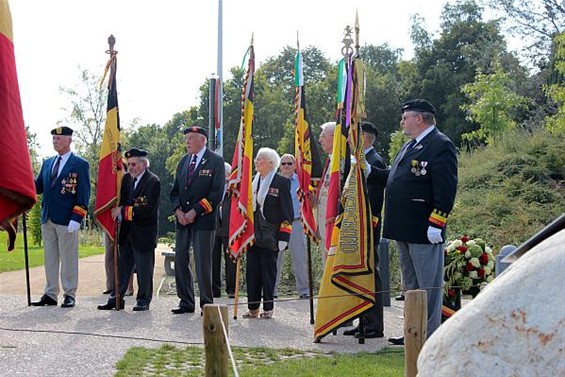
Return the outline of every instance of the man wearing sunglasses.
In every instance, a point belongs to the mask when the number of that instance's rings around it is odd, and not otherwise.
[[[300,202],[297,195],[297,191],[299,187],[298,175],[295,172],[296,169],[294,156],[290,154],[285,154],[281,157],[280,170],[281,174],[290,180],[291,184],[291,195],[293,206],[293,219],[292,230],[288,246],[291,252],[293,271],[295,278],[296,288],[300,298],[303,299],[309,298],[309,293],[307,269],[306,239],[302,228],[300,210]],[[278,289],[283,259],[283,251],[278,254],[277,267],[277,275],[275,285],[275,297],[278,297]]]

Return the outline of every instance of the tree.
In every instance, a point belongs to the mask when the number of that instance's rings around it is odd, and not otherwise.
[[[60,87],[59,91],[69,96],[71,107],[62,109],[69,112],[69,116],[64,122],[74,129],[73,139],[76,143],[76,147],[81,156],[89,162],[90,166],[90,176],[92,187],[92,191],[94,194],[98,170],[98,166],[100,149],[100,145],[104,129],[107,108],[106,104],[107,92],[106,87],[100,84],[101,77],[98,77],[86,70],[80,71],[80,83],[74,88],[68,88]],[[91,194],[91,200],[90,207],[93,207],[95,196]]]
[[[565,86],[562,80],[560,82],[546,86],[545,91],[547,95],[551,98],[555,107],[555,111],[553,115],[549,116],[545,119],[546,128],[551,132],[557,135],[561,135],[560,138],[565,132]],[[556,53],[556,57],[555,66],[556,70],[561,76],[565,77],[565,33],[562,33],[555,37]]]
[[[526,101],[524,97],[518,95],[509,88],[511,81],[508,75],[503,70],[497,59],[494,65],[494,72],[490,74],[485,74],[480,71],[477,74],[474,82],[464,85],[461,90],[471,102],[462,105],[462,110],[466,111],[470,120],[479,124],[481,128],[464,134],[463,139],[469,141],[487,142],[490,144],[494,143],[503,133],[516,127],[516,122],[511,118],[514,110],[524,106]]]
[[[461,134],[478,129],[477,125],[470,122],[466,117],[461,107],[466,101],[464,94],[460,90],[463,85],[474,81],[476,72],[491,73],[493,68],[492,63],[497,56],[506,70],[513,76],[515,67],[519,67],[517,59],[507,52],[506,43],[499,30],[499,26],[496,21],[484,22],[482,18],[482,9],[474,0],[458,1],[455,5],[446,4],[442,13],[441,32],[439,38],[433,41],[431,48],[422,47],[416,50],[415,62],[420,72],[419,91],[416,95],[429,100],[437,109],[436,119],[440,125],[440,129],[452,139],[457,146],[461,143]],[[521,73],[516,76],[522,77]]]
[[[551,48],[551,44],[555,36],[565,31],[565,7],[563,1],[559,0],[533,0],[529,1],[517,0],[482,0],[490,7],[501,12],[506,20],[508,25],[508,31],[522,40],[525,44],[523,48],[525,55],[533,59],[534,63],[539,66],[543,66],[547,61]]]

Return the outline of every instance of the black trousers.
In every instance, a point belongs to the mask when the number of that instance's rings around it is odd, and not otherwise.
[[[263,311],[269,311],[274,309],[274,292],[277,270],[278,251],[264,249],[253,245],[247,252],[246,278],[247,282],[248,309],[253,310],[259,309],[261,300],[263,298]]]
[[[213,290],[214,297],[220,297],[221,295],[222,278],[221,267],[222,255],[225,261],[224,265],[226,288],[226,294],[235,294],[236,267],[237,265],[231,260],[227,252],[229,239],[225,237],[216,236],[215,239],[213,251],[212,268]]]
[[[383,303],[384,295],[382,285],[382,280],[379,271],[379,258],[378,249],[380,241],[380,235],[381,227],[380,222],[374,232],[374,241],[375,256],[374,263],[375,275],[374,273],[375,281],[375,291],[377,292],[375,305],[364,315],[365,321],[365,331],[375,331],[379,333],[384,333],[384,312]]]
[[[119,285],[121,297],[123,299],[128,287],[130,278],[134,270],[134,266],[137,276],[138,290],[136,300],[138,305],[148,305],[151,303],[153,290],[153,280],[155,260],[155,250],[152,246],[146,249],[136,249],[133,245],[131,241],[126,240],[119,243],[119,257],[118,261],[119,271]],[[115,294],[112,293],[111,298],[115,299]]]
[[[195,262],[196,274],[199,290],[201,308],[206,304],[213,303],[212,282],[212,253],[215,231],[213,230],[193,230],[192,227],[183,227],[177,226],[176,234],[175,257],[175,278],[177,295],[180,299],[179,308],[191,310],[195,310],[195,303],[193,279],[193,273],[190,267],[190,257],[189,250],[191,246],[193,247]]]

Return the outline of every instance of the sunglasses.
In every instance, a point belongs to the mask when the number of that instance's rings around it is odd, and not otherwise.
[[[283,165],[290,165],[288,166],[295,164],[292,162],[281,162],[281,165],[285,166]]]

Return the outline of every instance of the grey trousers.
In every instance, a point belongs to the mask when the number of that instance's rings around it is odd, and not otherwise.
[[[406,290],[419,289],[424,289],[427,293],[428,315],[427,330],[428,339],[441,324],[441,314],[443,291],[444,251],[444,243],[438,244],[416,244],[397,241],[403,280]]]
[[[199,290],[200,300],[199,305],[201,308],[206,304],[213,303],[212,280],[212,252],[214,244],[215,230],[193,230],[192,227],[185,227],[177,226],[176,234],[175,257],[175,278],[177,293],[180,300],[179,308],[191,310],[195,310],[195,304],[193,276],[193,272],[190,266],[190,257],[189,250],[192,245],[195,259],[196,274]]]
[[[44,265],[46,280],[46,285],[43,293],[56,301],[60,290],[59,279],[65,296],[75,297],[78,284],[78,247],[79,231],[72,233],[67,232],[67,225],[56,225],[49,220],[41,226],[44,246]]]
[[[303,231],[301,220],[294,220],[292,226],[292,231],[291,233],[288,247],[291,253],[293,274],[295,278],[296,288],[299,295],[309,295],[307,264],[307,250],[306,237]],[[277,262],[277,272],[275,286],[275,296],[278,296],[278,288],[281,272],[284,252],[279,252]]]

